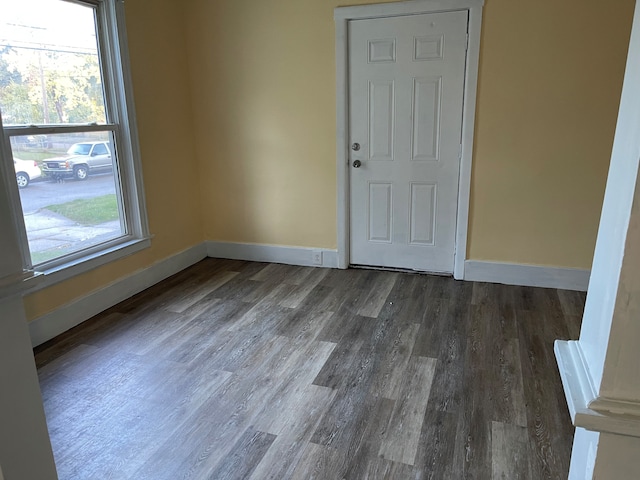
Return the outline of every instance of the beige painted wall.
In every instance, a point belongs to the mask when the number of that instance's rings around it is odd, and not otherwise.
[[[486,0],[484,17],[468,256],[473,259],[590,268],[614,131],[634,1],[620,0],[605,7],[600,0]],[[335,113],[335,71],[333,7],[376,2],[331,0],[190,0],[187,10],[187,35],[206,239],[336,248]]]
[[[154,236],[151,248],[26,297],[25,306],[28,318],[33,319],[73,300],[105,286],[112,282],[202,241],[201,212],[196,167],[189,91],[181,4],[172,0],[154,0],[152,9],[146,0],[126,0],[126,10],[130,53],[147,204],[151,232]]]
[[[582,268],[590,268],[592,260],[611,151],[635,0],[620,0],[605,5],[597,0],[531,1],[487,0],[483,28],[473,176],[469,258]]]

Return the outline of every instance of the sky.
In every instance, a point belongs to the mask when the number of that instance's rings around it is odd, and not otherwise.
[[[96,43],[94,17],[94,8],[63,0],[0,0],[0,47],[7,45],[30,49],[36,48],[41,49],[75,52],[90,53],[96,53]]]

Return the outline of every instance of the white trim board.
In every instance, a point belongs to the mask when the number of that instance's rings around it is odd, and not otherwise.
[[[587,291],[590,275],[590,270],[519,264],[467,260],[465,264],[464,273],[464,280],[512,285],[552,288],[579,291]]]
[[[457,10],[466,10],[475,7],[482,7],[485,0],[408,0],[410,1],[395,2],[355,6],[336,7],[334,11],[334,20],[346,20],[390,16],[410,15]]]
[[[188,249],[155,263],[149,267],[139,270],[124,278],[119,279],[104,287],[38,318],[29,323],[29,330],[33,347],[37,346],[76,326],[103,311],[115,305],[206,258],[206,247],[203,242]]]
[[[408,1],[346,7],[339,7],[334,10],[336,51],[336,113],[337,217],[337,264],[339,268],[347,268],[350,259],[349,244],[349,177],[348,160],[349,156],[348,103],[348,24],[349,20],[452,11],[467,10],[469,14],[468,32],[469,40],[465,78],[462,135],[462,148],[458,192],[458,210],[456,222],[456,253],[454,259],[454,278],[463,279],[465,272],[465,265],[467,246],[473,143],[475,123],[478,71],[479,63],[483,0],[413,0]]]
[[[564,341],[556,340],[554,350],[571,418],[574,425],[591,431],[629,436],[640,437],[640,403],[599,397],[591,381],[591,377],[587,364],[584,359],[579,341]]]
[[[207,241],[158,262],[148,267],[133,273],[106,286],[40,317],[28,323],[33,348],[59,335],[111,307],[208,257],[233,259],[307,266],[337,268],[337,252],[333,250],[258,244],[250,244]],[[321,264],[314,263],[314,258],[319,252]]]
[[[339,268],[337,250],[258,244],[206,241],[136,272],[86,296],[76,300],[36,319],[29,323],[29,328],[33,347],[37,346],[72,328],[118,303],[189,267],[207,257],[332,268]],[[471,261],[467,261],[465,265],[464,280],[577,290],[585,291],[588,284],[589,272],[585,270],[563,269],[559,268]],[[321,264],[315,264],[314,257],[320,254]]]
[[[329,268],[338,268],[338,255],[336,250],[262,244],[206,241],[208,256],[214,258],[222,258],[273,263],[279,263],[292,265],[326,267]],[[314,254],[320,253],[320,264],[314,262]]]

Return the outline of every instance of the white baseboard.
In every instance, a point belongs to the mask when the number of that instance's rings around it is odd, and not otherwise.
[[[590,275],[590,270],[575,269],[543,266],[467,260],[465,264],[464,280],[514,285],[538,287],[580,291],[587,291]]]
[[[148,267],[135,272],[124,278],[116,281],[88,295],[63,306],[30,322],[29,327],[32,345],[37,346],[76,326],[103,311],[124,300],[185,269],[208,256],[205,242],[197,245],[158,262]]]
[[[588,410],[588,405],[597,395],[596,390],[591,382],[589,373],[582,355],[580,346],[578,341],[566,341],[556,340],[554,344],[554,351],[567,402],[571,419],[574,425],[577,418],[584,415]]]
[[[257,244],[207,241],[207,252],[209,257],[245,260],[252,261],[278,263],[305,266],[314,266],[332,268],[338,268],[338,257],[337,250],[317,249],[313,248]],[[314,253],[321,252],[321,264],[314,263]]]
[[[95,315],[196,263],[206,257],[236,259],[251,261],[279,263],[294,265],[338,268],[338,254],[336,250],[256,244],[207,241],[163,260],[116,281],[86,296],[74,301],[36,319],[29,323],[32,345],[37,346],[74,327]],[[475,261],[465,261],[465,280],[586,291],[589,279],[589,271],[583,270]],[[315,264],[314,258],[317,253],[321,253],[321,264]]]
[[[557,340],[554,345],[554,350],[571,418],[574,425],[591,431],[636,437],[640,437],[640,402],[600,397],[591,383],[589,369],[587,363],[584,359],[579,341],[563,341]]]
[[[183,270],[207,257],[236,259],[297,265],[337,268],[338,264],[337,251],[310,248],[216,242],[204,242],[191,248],[165,259],[114,282],[101,289],[61,307],[30,322],[29,324],[32,346],[37,346],[76,326],[103,311],[153,285]],[[314,254],[320,252],[322,262],[318,266],[314,262]]]

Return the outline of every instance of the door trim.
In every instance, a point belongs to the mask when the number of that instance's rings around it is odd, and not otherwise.
[[[414,0],[410,1],[335,8],[334,15],[336,34],[336,108],[337,208],[337,236],[338,268],[348,268],[350,256],[349,245],[350,233],[348,149],[349,145],[348,76],[349,72],[348,43],[348,22],[355,19],[376,18],[466,10],[469,14],[469,43],[466,60],[464,96],[463,100],[462,147],[460,166],[454,265],[454,278],[463,280],[468,238],[469,209],[478,72],[480,49],[480,38],[484,0]]]

